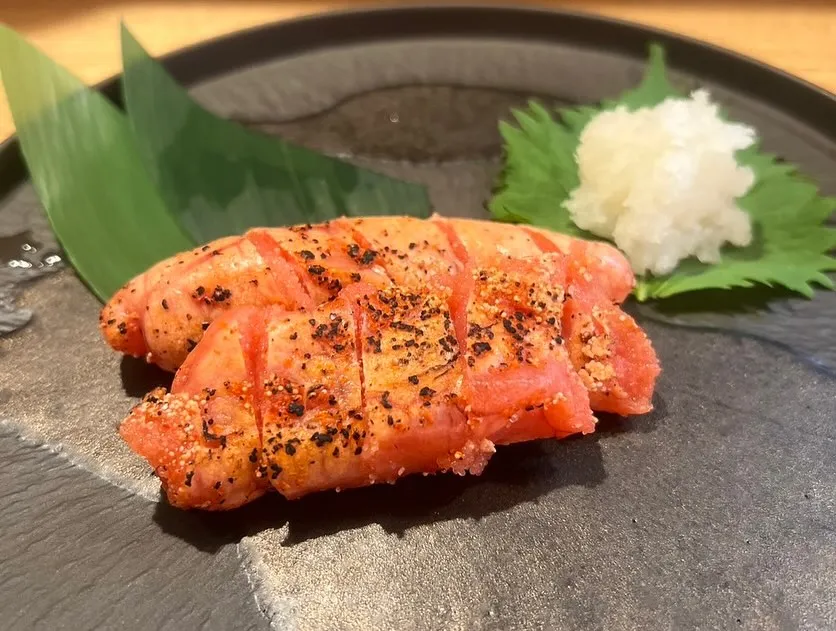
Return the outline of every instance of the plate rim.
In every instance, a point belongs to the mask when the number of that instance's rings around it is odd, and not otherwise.
[[[203,60],[209,47],[221,58],[231,50],[238,47],[242,38],[254,36],[272,38],[285,27],[298,28],[300,22],[310,22],[314,30],[323,22],[323,18],[341,20],[346,14],[366,16],[370,13],[385,13],[393,9],[351,10],[316,16],[310,16],[268,24],[229,34],[176,51],[162,58],[166,66],[173,71],[179,80],[191,83],[222,75],[225,71],[219,70],[217,66]],[[0,201],[12,189],[25,182],[28,178],[16,138],[12,136],[9,143],[0,143]],[[646,33],[646,37],[664,41],[662,37],[655,34],[665,32],[627,22],[574,13],[523,9],[511,9],[515,13],[531,13],[538,15],[545,13],[562,16],[580,16],[585,19],[590,18],[595,22],[606,22],[620,28],[625,25],[639,33]],[[119,101],[119,75],[114,75],[95,86],[112,100]],[[327,35],[310,44],[320,44],[293,52],[285,53],[288,57],[303,52],[342,46],[347,42],[330,40]],[[20,177],[11,183],[8,192],[4,189],[4,179],[7,169],[6,160],[17,161]],[[676,40],[682,40],[726,54],[724,49],[674,34],[669,35]],[[753,63],[769,71],[774,70],[764,64],[728,50],[731,55],[748,63]],[[805,82],[782,71],[776,70],[782,77],[789,79],[800,88],[805,88]],[[281,59],[283,54],[261,50],[262,60]],[[825,92],[824,96],[831,102],[829,108],[823,108],[824,112],[836,110],[836,97]],[[194,73],[192,81],[184,81],[178,72]],[[359,36],[355,43],[371,42],[376,40]],[[394,11],[408,14],[411,9],[407,7],[399,7]],[[481,5],[458,5],[477,9],[492,8]],[[389,38],[393,41],[403,39],[396,34]],[[555,42],[566,41],[555,38],[546,41]],[[252,612],[253,616],[264,615],[257,613],[259,607]],[[641,52],[630,56],[640,59]],[[248,601],[247,606],[252,609],[252,601]],[[807,85],[821,92],[816,86]],[[252,590],[251,595],[257,594],[257,590]],[[682,69],[682,65],[676,65],[677,69]],[[815,127],[817,132],[827,135]],[[196,59],[201,60],[199,64],[195,64]],[[447,10],[455,7],[443,7]],[[243,567],[239,560],[238,567]]]
[[[570,43],[582,48],[619,53],[640,60],[646,57],[649,41],[663,43],[670,68],[727,86],[778,109],[813,128],[816,132],[836,142],[836,95],[804,79],[742,53],[689,36],[631,21],[585,12],[499,3],[469,2],[442,5],[410,2],[405,4],[350,8],[304,15],[254,26],[208,39],[171,52],[158,58],[178,81],[188,86],[275,59],[285,58],[346,45],[411,39],[450,38],[460,37],[521,39],[551,43]],[[28,179],[28,173],[17,137],[14,133],[0,144],[0,201]],[[117,73],[92,86],[121,108],[121,73]]]

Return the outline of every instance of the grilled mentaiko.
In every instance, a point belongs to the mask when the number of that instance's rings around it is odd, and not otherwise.
[[[591,432],[596,424],[590,406],[626,414],[648,411],[659,364],[643,331],[613,303],[625,297],[633,278],[608,249],[568,239],[549,247],[551,235],[478,222],[415,221],[412,233],[390,240],[384,220],[367,220],[347,225],[366,226],[362,245],[356,235],[337,246],[328,240],[336,225],[288,231],[300,242],[286,250],[303,262],[277,251],[261,277],[245,279],[254,287],[279,280],[271,275],[273,260],[286,261],[287,285],[294,281],[299,303],[260,302],[228,309],[188,298],[177,312],[210,324],[177,373],[170,393],[156,390],[132,411],[119,430],[127,443],[154,466],[170,502],[178,507],[220,510],[237,507],[274,488],[290,499],[324,489],[341,489],[393,481],[409,473],[445,471],[480,473],[497,444]],[[158,298],[163,287],[190,287],[196,279],[157,271],[156,288],[145,292]],[[256,273],[251,266],[246,273],[232,269],[226,278],[244,279]],[[271,237],[269,247],[286,248]],[[262,238],[249,233],[247,245]],[[209,258],[190,269],[212,264]],[[299,274],[304,265],[318,268]]]
[[[252,230],[242,237],[225,238],[165,261],[128,283],[101,311],[101,328],[110,346],[124,353],[143,357],[169,371],[176,370],[200,340],[206,329],[217,316],[239,306],[279,306],[285,309],[311,311],[356,282],[382,288],[395,286],[417,288],[460,287],[474,268],[502,265],[509,260],[539,258],[548,253],[565,255],[566,308],[576,315],[563,325],[569,355],[591,393],[593,409],[624,414],[646,412],[649,383],[626,372],[629,367],[605,359],[620,356],[616,346],[630,342],[621,337],[642,336],[630,318],[612,306],[625,300],[635,281],[628,262],[617,250],[605,244],[579,240],[533,228],[492,222],[434,217],[428,221],[399,216],[341,220],[321,225]]]

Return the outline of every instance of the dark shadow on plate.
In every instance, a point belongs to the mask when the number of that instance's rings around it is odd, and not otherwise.
[[[600,413],[596,415],[599,420],[594,435],[582,438],[582,440],[597,439],[612,435],[627,433],[639,433],[644,434],[653,432],[660,421],[666,418],[668,414],[668,406],[658,391],[654,393],[653,401],[654,409],[647,414],[628,417],[624,417],[613,414]]]
[[[836,379],[836,357],[831,350],[822,346],[808,333],[829,324],[828,307],[824,306],[823,300],[832,301],[828,291],[816,287],[817,297],[812,301],[786,289],[757,286],[733,291],[703,290],[670,297],[663,300],[640,303],[630,300],[624,307],[641,323],[650,321],[667,327],[730,335],[735,338],[756,340],[788,353],[823,375]],[[787,329],[792,323],[797,329]]]
[[[173,377],[171,373],[166,372],[154,365],[148,364],[144,360],[124,355],[120,364],[120,374],[124,391],[130,397],[142,397],[154,388],[161,387],[170,388]]]
[[[652,301],[641,304],[631,303],[634,309],[642,313],[651,312],[667,317],[708,314],[739,315],[769,311],[772,306],[781,301],[798,297],[798,294],[782,288],[775,288],[764,286],[758,286],[749,288],[738,288],[733,291],[723,290],[704,290],[675,295],[660,301]]]
[[[521,503],[537,501],[540,496],[567,486],[596,486],[604,481],[606,474],[598,441],[593,437],[560,441],[543,441],[500,447],[482,475],[460,477],[451,474],[407,477],[393,485],[382,485],[338,493],[324,492],[291,502],[273,494],[240,509],[226,513],[207,513],[174,509],[161,498],[153,516],[163,531],[187,541],[200,550],[212,552],[227,544],[239,542],[242,537],[287,524],[288,534],[284,545],[291,546],[304,541],[376,523],[387,532],[401,536],[411,528],[430,523],[459,519],[478,519],[507,510]]]

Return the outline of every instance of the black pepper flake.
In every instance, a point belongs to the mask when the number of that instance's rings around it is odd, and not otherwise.
[[[220,286],[216,286],[212,294],[212,299],[216,302],[223,302],[231,297],[232,294],[230,290]]]
[[[381,353],[381,337],[369,336],[367,340],[368,347],[376,354]]]
[[[360,455],[362,452],[362,446],[359,446],[355,449],[354,454],[356,455]]]
[[[335,344],[333,348],[335,352],[339,353],[345,350],[345,345],[343,344]]]
[[[393,407],[389,399],[390,395],[390,391],[386,391],[381,395],[381,400],[382,406],[386,409],[392,409]]]
[[[508,333],[516,340],[520,341],[524,338],[522,336],[514,325],[513,321],[508,318],[504,318],[502,321],[503,326]]]
[[[430,398],[436,394],[436,391],[432,389],[427,386],[425,386],[420,390],[419,395],[422,397]]]
[[[186,473],[184,485],[188,487],[192,487],[192,479],[194,475],[195,471],[191,471],[187,473]]]
[[[350,277],[353,282],[360,282],[362,278],[362,277],[359,273],[353,272]]]
[[[252,463],[256,463],[258,459],[258,451],[255,447],[253,449],[249,456],[249,461]]]
[[[295,444],[294,446],[293,442],[288,442],[285,446],[285,451],[287,455],[291,456],[295,455],[296,451]]]
[[[127,332],[127,326],[125,322],[120,322],[117,326],[117,330],[121,335],[125,335]]]
[[[416,386],[419,382],[419,379],[417,375],[412,375],[408,377],[409,384],[410,383]]]
[[[302,258],[306,260],[311,260],[315,259],[315,254],[308,250],[301,250],[299,253]]]
[[[356,258],[359,256],[360,248],[358,244],[352,243],[347,248],[347,252],[351,258]]]
[[[337,400],[335,396],[333,394],[329,396],[328,401],[329,405],[333,406],[337,404]]]
[[[317,275],[317,276],[322,274],[325,272],[325,268],[323,266],[319,265],[313,265],[308,267],[308,271],[310,274]]]
[[[298,417],[302,417],[305,411],[304,405],[297,401],[294,401],[288,405],[287,409],[288,413],[289,413]]]
[[[408,244],[408,248],[411,250],[415,249],[417,246],[417,244],[413,242],[411,242]]]
[[[217,481],[214,485],[214,489],[216,490],[220,489],[222,483],[220,482],[222,481]]]
[[[474,355],[478,357],[487,352],[491,351],[491,345],[487,342],[475,342],[471,348]]]
[[[271,479],[275,480],[278,476],[283,470],[282,467],[274,463],[270,465],[270,467],[272,471]]]
[[[363,255],[360,259],[360,263],[364,265],[369,265],[374,261],[378,254],[375,250],[366,250]]]
[[[297,332],[293,332],[289,337],[290,340],[295,340],[298,338],[298,334]]]
[[[332,279],[328,284],[329,291],[337,293],[342,290],[342,282],[338,279]]]
[[[333,457],[339,457],[340,452],[339,447],[335,447],[332,453]]]
[[[333,439],[331,435],[327,433],[314,432],[312,435],[310,440],[315,443],[317,447],[322,447],[326,444],[331,443]]]

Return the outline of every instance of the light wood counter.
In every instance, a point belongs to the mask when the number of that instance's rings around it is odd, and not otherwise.
[[[122,18],[153,54],[162,54],[216,36],[260,24],[332,9],[364,6],[376,3],[343,1],[322,2],[314,0],[304,2],[199,0],[185,1],[163,0],[129,1],[82,0],[5,0],[0,7],[0,20],[22,33],[47,53],[87,82],[96,82],[120,71],[118,24]],[[739,51],[788,71],[836,93],[836,1],[815,0],[553,0],[519,3],[598,13],[647,24],[682,33]],[[12,133],[13,127],[4,98],[0,98],[0,139]]]

